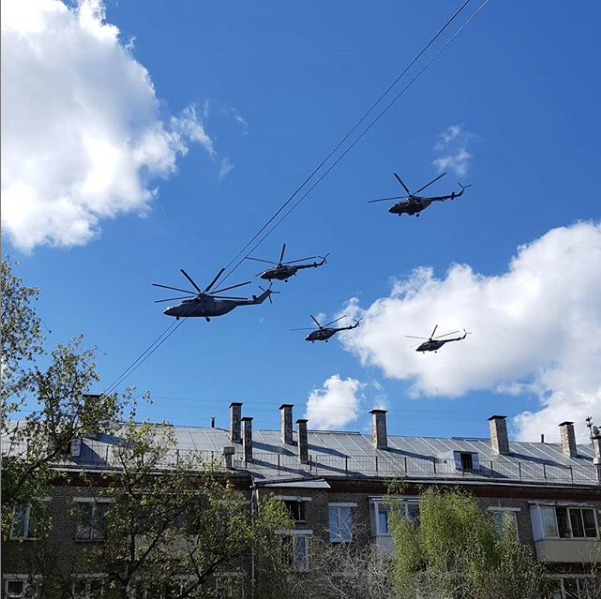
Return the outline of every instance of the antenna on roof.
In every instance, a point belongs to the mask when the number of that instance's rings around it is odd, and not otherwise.
[[[599,435],[600,431],[598,427],[594,425],[592,421],[592,416],[591,418],[590,416],[585,419],[587,423],[586,425],[589,430],[589,434],[591,441],[597,436]]]

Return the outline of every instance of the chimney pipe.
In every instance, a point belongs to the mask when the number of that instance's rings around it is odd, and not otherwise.
[[[543,434],[541,434],[541,443],[544,444],[545,442],[545,435]]]
[[[388,448],[387,441],[387,434],[386,415],[387,411],[382,409],[374,409],[369,412],[372,416],[372,441],[374,449],[380,449],[384,450]]]
[[[297,436],[298,454],[298,458],[301,464],[307,464],[309,461],[308,452],[308,448],[307,419],[299,419],[296,421],[297,427]]]
[[[241,443],[241,410],[243,403],[233,402],[230,405],[230,436],[232,443]]]
[[[599,482],[601,482],[601,434],[596,434],[592,439],[593,448],[594,452],[593,464],[597,467],[597,477]]]
[[[211,416],[211,428],[215,428],[215,416]]]
[[[489,418],[489,425],[492,451],[500,455],[506,455],[510,453],[506,422],[506,416],[494,415]]]
[[[252,417],[244,417],[241,419],[243,427],[243,452],[245,463],[252,462]]]
[[[285,444],[293,444],[293,404],[282,404],[280,407],[280,430],[282,442]]]
[[[577,457],[577,448],[574,427],[574,422],[566,421],[558,425],[560,426],[561,440],[562,452],[567,456],[571,458]]]

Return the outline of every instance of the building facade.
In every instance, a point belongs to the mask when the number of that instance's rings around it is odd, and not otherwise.
[[[576,446],[573,422],[560,423],[561,443],[509,442],[504,416],[491,416],[489,439],[408,437],[388,435],[385,410],[372,410],[372,436],[352,432],[310,431],[306,419],[293,420],[293,405],[285,404],[280,407],[280,431],[253,430],[251,417],[242,416],[242,403],[231,403],[229,428],[173,427],[177,445],[169,454],[164,465],[177,464],[193,454],[216,466],[219,473],[247,494],[249,502],[260,504],[268,495],[284,501],[295,526],[280,533],[290,539],[291,558],[295,571],[310,572],[312,538],[328,543],[375,544],[383,551],[390,550],[392,542],[389,529],[390,491],[391,481],[402,482],[401,492],[394,497],[408,518],[419,518],[419,493],[430,485],[467,489],[498,524],[515,526],[519,540],[529,546],[538,561],[546,563],[557,584],[557,597],[578,597],[593,569],[601,566],[601,436],[592,439],[590,444]],[[93,524],[110,506],[110,501],[93,500],[85,486],[77,481],[84,470],[88,477],[113,466],[117,438],[101,437],[73,440],[70,459],[60,467],[69,474],[61,478],[47,498],[53,526],[47,543],[53,558],[66,563],[91,542],[102,542]],[[9,539],[2,546],[2,597],[22,598],[27,596],[29,546],[39,542],[32,509],[25,505],[17,517]],[[72,596],[82,598],[103,597],[102,572],[83,575],[73,572]],[[215,597],[250,597],[249,590],[237,583],[236,572],[215,579]]]

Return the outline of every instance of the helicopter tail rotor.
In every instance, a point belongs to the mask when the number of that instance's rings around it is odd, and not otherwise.
[[[260,286],[259,287],[263,292],[267,292],[268,294],[267,298],[269,299],[270,304],[273,304],[273,301],[271,297],[272,294],[279,294],[280,292],[271,290],[271,283],[270,286],[266,289]]]

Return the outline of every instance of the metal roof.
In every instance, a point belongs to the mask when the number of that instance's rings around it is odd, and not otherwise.
[[[599,485],[597,469],[593,464],[593,448],[589,445],[578,445],[578,457],[571,458],[563,453],[559,443],[523,442],[510,441],[510,455],[499,455],[493,452],[488,439],[426,437],[388,436],[388,450],[374,450],[371,435],[350,432],[308,431],[309,464],[299,464],[296,442],[290,445],[283,444],[278,430],[252,430],[253,460],[244,464],[242,444],[231,442],[228,430],[219,428],[169,427],[175,436],[177,446],[169,454],[165,464],[184,463],[191,457],[199,457],[219,468],[224,467],[223,449],[227,446],[234,447],[233,466],[240,474],[250,474],[256,482],[315,477],[378,478],[403,477],[423,480],[436,479],[456,479],[513,483],[518,481],[551,484],[574,484]],[[119,437],[100,436],[82,439],[80,454],[69,462],[72,467],[101,467],[110,465],[112,455],[119,442]],[[463,470],[454,452],[471,453],[474,461],[473,470]]]

